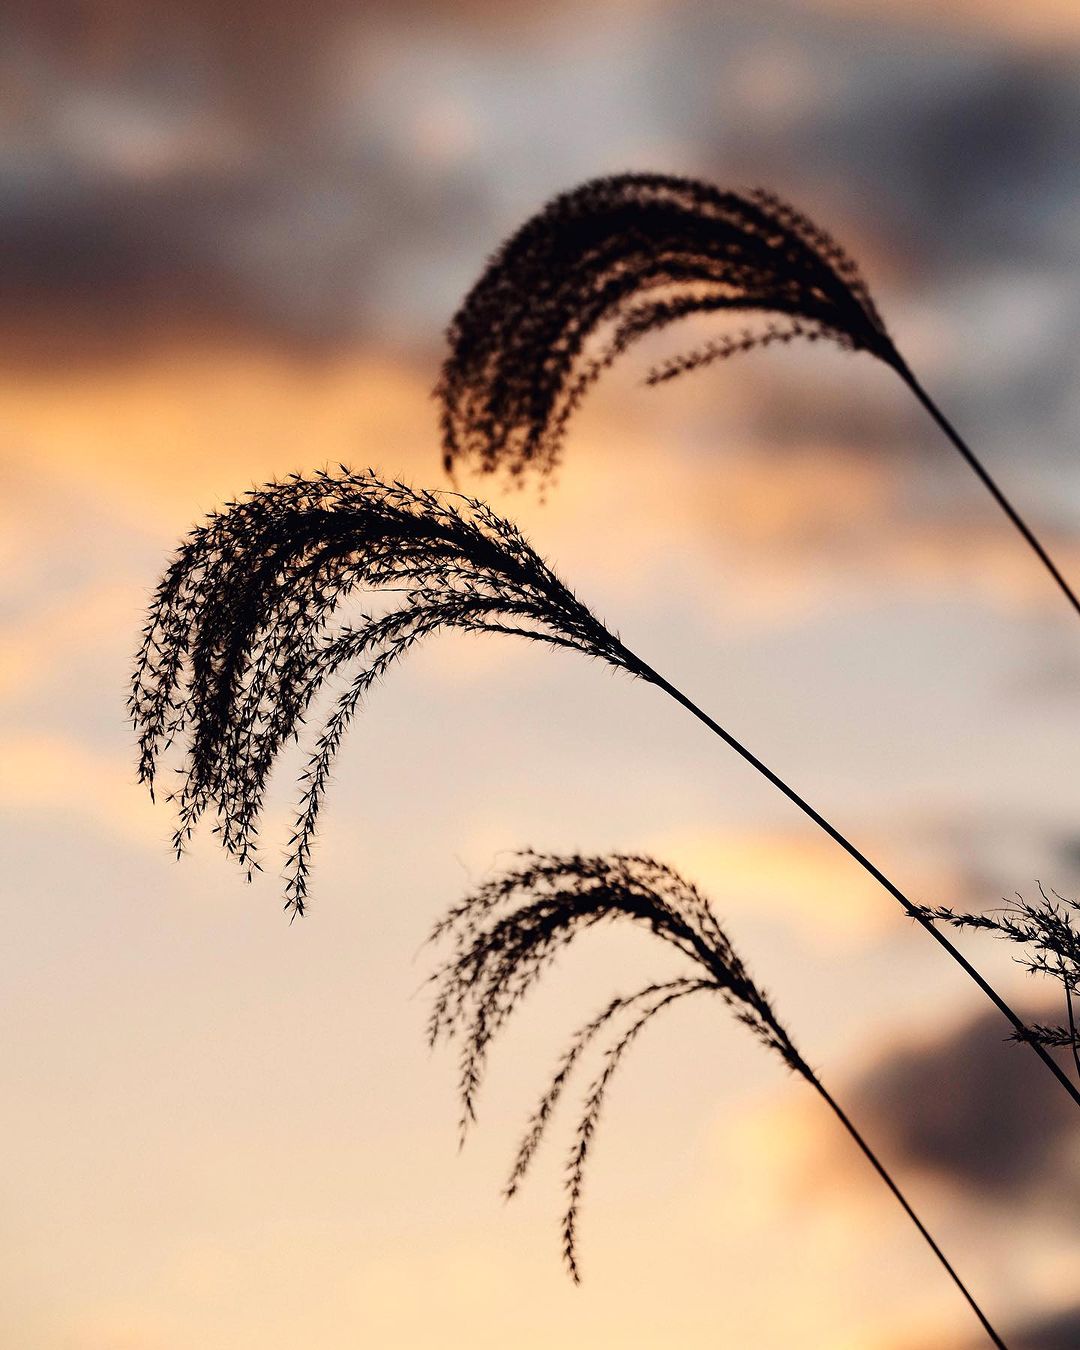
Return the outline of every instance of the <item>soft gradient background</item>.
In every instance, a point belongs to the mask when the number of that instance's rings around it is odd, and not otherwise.
[[[440,910],[514,847],[655,850],[705,885],[811,1060],[873,1138],[1016,1350],[1080,1347],[1080,1140],[1073,1120],[954,969],[838,851],[673,704],[585,662],[494,639],[433,641],[379,690],[345,748],[325,820],[311,917],[289,927],[272,867],[249,888],[207,835],[178,866],[167,850],[170,818],[135,786],[123,697],[147,595],[180,533],[250,483],[340,460],[439,486],[433,385],[445,323],[489,251],[550,193],[605,170],[660,169],[773,187],[817,216],[859,256],[902,348],[1074,579],[1080,578],[1080,270],[1080,11],[1072,0],[523,4],[13,0],[0,15],[0,164],[4,913],[0,998],[0,1344],[13,1350],[669,1349],[968,1350],[973,1322],[902,1216],[822,1110],[710,1003],[684,1005],[650,1030],[611,1093],[583,1214],[581,1289],[559,1268],[559,1139],[513,1207],[498,1198],[518,1131],[565,1035],[614,991],[657,967],[649,942],[586,945],[556,972],[494,1056],[479,1130],[457,1154],[452,1057],[425,1052],[424,934]],[[573,428],[560,480],[546,501],[474,480],[622,635],[772,763],[921,899],[986,906],[1041,879],[1073,894],[1080,886],[1080,636],[1067,608],[978,484],[889,374],[868,359],[811,349],[747,357],[653,392],[640,386],[646,352],[604,381]],[[1024,1006],[1048,997],[985,942],[970,950]],[[297,760],[279,775],[266,839],[282,838]]]

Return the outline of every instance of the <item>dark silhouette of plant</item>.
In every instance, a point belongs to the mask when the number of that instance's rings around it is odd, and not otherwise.
[[[1022,953],[1014,958],[1031,973],[1050,977],[1062,984],[1067,1026],[1027,1025],[1022,1033],[1014,1031],[1014,1038],[1053,1048],[1069,1047],[1080,1080],[1080,1034],[1077,1027],[1074,999],[1080,980],[1080,934],[1073,916],[1080,912],[1080,902],[1065,898],[1051,888],[1050,892],[1039,882],[1039,900],[1027,900],[1019,892],[1001,908],[980,913],[957,912],[947,907],[921,907],[921,912],[931,920],[947,923],[958,929],[983,930],[1020,947]]]
[[[738,1020],[818,1093],[894,1195],[976,1315],[995,1347],[1004,1344],[875,1154],[793,1044],[766,995],[752,980],[704,895],[670,868],[648,857],[621,854],[597,857],[543,855],[527,852],[519,855],[519,865],[481,886],[437,925],[431,937],[450,941],[453,952],[431,978],[437,993],[428,1028],[430,1042],[455,1041],[461,1046],[459,1086],[463,1131],[472,1119],[490,1044],[551,962],[580,933],[607,923],[625,921],[650,931],[692,963],[691,975],[647,985],[630,996],[616,996],[574,1034],[526,1128],[504,1191],[508,1198],[516,1194],[574,1070],[592,1044],[607,1039],[599,1072],[587,1089],[565,1171],[566,1208],[562,1225],[563,1256],[573,1280],[580,1281],[576,1238],[585,1171],[608,1086],[628,1049],[655,1015],[692,994],[717,993]]]
[[[174,846],[181,853],[203,811],[214,806],[222,844],[247,867],[256,867],[257,824],[269,773],[282,747],[297,736],[311,702],[327,679],[348,667],[357,667],[317,739],[308,765],[287,867],[287,908],[302,914],[307,896],[312,841],[334,758],[356,709],[376,681],[419,640],[441,629],[507,633],[583,652],[625,669],[625,654],[619,643],[538,557],[515,527],[477,500],[422,491],[342,469],[341,475],[296,476],[251,492],[191,534],[163,578],[151,609],[135,671],[130,706],[140,745],[139,775],[153,791],[159,760],[179,735],[187,737],[180,787],[170,798],[179,807]],[[353,613],[349,622],[331,627],[336,609],[358,590],[383,591],[394,601],[387,613]]]
[[[285,744],[299,736],[311,703],[328,678],[357,666],[313,743],[286,866],[286,908],[302,914],[308,893],[312,843],[333,760],[349,724],[373,684],[419,640],[442,629],[509,634],[580,652],[654,685],[682,705],[788,798],[860,864],[958,964],[1022,1036],[1025,1024],[926,915],[848,839],[745,746],[627,647],[580,602],[512,525],[473,498],[417,490],[344,469],[255,489],[191,533],[158,585],[136,662],[129,704],[140,747],[139,775],[153,793],[158,766],[178,737],[186,743],[174,800],[179,814],[173,843],[180,854],[204,811],[213,807],[222,844],[250,870],[255,867],[258,819],[270,770]],[[359,612],[334,627],[335,612],[358,590],[381,591],[391,606],[380,616]],[[1080,1092],[1038,1040],[1027,1041],[1078,1105]]]
[[[592,383],[635,341],[692,314],[730,312],[754,316],[758,323],[734,337],[723,337],[654,369],[647,382],[658,383],[744,351],[799,339],[832,341],[845,349],[870,352],[898,374],[971,467],[1041,561],[1079,615],[1080,601],[1037,539],[973,453],[919,383],[891,339],[855,263],[833,239],[798,211],[764,190],[742,195],[687,178],[644,173],[596,179],[555,198],[504,244],[467,297],[448,330],[449,351],[436,392],[441,402],[445,467],[450,471],[461,457],[469,457],[486,473],[502,467],[515,476],[532,467],[544,475],[556,465],[567,423]],[[596,356],[586,354],[587,341],[603,327],[612,331]]]

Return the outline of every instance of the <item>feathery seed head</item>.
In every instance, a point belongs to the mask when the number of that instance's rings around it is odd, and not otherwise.
[[[1064,997],[1068,1026],[1029,1025],[1013,1038],[1027,1040],[1052,1048],[1070,1048],[1080,1056],[1080,1035],[1075,1018],[1074,997],[1080,988],[1080,927],[1075,916],[1080,914],[1080,901],[1069,899],[1038,882],[1039,899],[1028,899],[1019,893],[1001,907],[980,913],[962,913],[947,907],[921,907],[919,912],[929,920],[947,923],[960,930],[980,930],[1013,944],[1019,950],[1014,960],[1032,974],[1046,976],[1061,984]]]
[[[447,332],[450,348],[436,392],[442,406],[444,461],[449,472],[464,457],[486,473],[503,468],[513,476],[532,468],[545,475],[555,466],[568,420],[593,382],[636,340],[692,314],[731,312],[761,316],[762,323],[662,365],[648,377],[653,384],[741,352],[798,338],[831,340],[846,348],[868,351],[893,365],[900,361],[857,267],[839,245],[809,219],[768,192],[735,193],[688,178],[640,173],[596,179],[555,198],[502,246],[464,302]],[[589,339],[605,325],[612,329],[606,346],[590,359],[585,350]]]
[[[256,867],[257,826],[269,773],[284,745],[299,736],[310,704],[328,678],[349,670],[350,677],[312,746],[287,865],[287,908],[302,913],[307,895],[312,842],[333,759],[352,718],[371,686],[419,640],[442,629],[510,634],[599,657],[619,668],[633,670],[628,653],[539,557],[516,528],[475,499],[418,490],[343,469],[306,478],[297,475],[251,492],[191,532],[165,574],[152,604],[132,682],[130,709],[139,740],[139,777],[150,786],[171,744],[180,741],[185,750],[173,799],[179,811],[174,843],[181,852],[203,812],[213,807],[222,844],[248,867]],[[350,594],[381,591],[390,606],[377,616],[362,613],[335,624],[335,614]]]
[[[566,856],[521,853],[516,866],[484,884],[436,925],[432,938],[450,943],[451,953],[431,978],[437,992],[428,1026],[431,1043],[452,1039],[460,1046],[459,1081],[462,1132],[475,1117],[475,1100],[483,1077],[489,1045],[545,969],[576,935],[604,923],[623,921],[648,930],[681,953],[691,964],[687,976],[646,986],[630,996],[617,996],[575,1033],[527,1127],[505,1188],[508,1196],[517,1192],[574,1068],[589,1048],[606,1037],[600,1069],[587,1090],[566,1169],[562,1251],[572,1278],[579,1279],[576,1234],[585,1167],[607,1089],[625,1052],[655,1015],[693,992],[718,993],[740,1021],[791,1069],[810,1079],[811,1073],[776,1016],[767,997],[753,981],[702,893],[668,866],[642,855]]]

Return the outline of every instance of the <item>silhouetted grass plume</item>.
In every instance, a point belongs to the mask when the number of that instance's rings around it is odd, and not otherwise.
[[[373,684],[420,640],[442,629],[507,634],[582,653],[654,685],[684,707],[780,791],[866,870],[940,945],[1021,1034],[1024,1023],[927,916],[844,835],[736,738],[619,640],[566,586],[512,525],[475,498],[417,490],[344,468],[255,489],[192,532],[165,573],[152,603],[133,677],[129,706],[139,742],[139,776],[151,789],[172,744],[183,742],[174,800],[179,814],[173,843],[180,854],[204,812],[212,809],[223,846],[249,869],[257,867],[257,828],[270,772],[285,744],[299,737],[312,701],[329,678],[349,671],[349,679],[313,742],[286,864],[286,908],[302,914],[308,896],[312,844],[332,765],[344,734]],[[343,623],[336,614],[356,592],[379,592],[390,607],[379,615],[359,612]],[[1029,1044],[1079,1105],[1080,1092],[1036,1039]]]
[[[490,1044],[551,962],[581,933],[612,922],[626,922],[649,931],[687,959],[691,972],[684,977],[649,984],[628,996],[615,996],[574,1034],[526,1128],[504,1190],[508,1198],[516,1193],[544,1136],[555,1109],[580,1061],[592,1047],[603,1045],[599,1070],[586,1089],[565,1172],[566,1207],[562,1224],[563,1255],[572,1278],[578,1281],[578,1223],[586,1168],[607,1090],[626,1052],[655,1015],[692,994],[718,994],[740,1023],[819,1094],[892,1192],[962,1294],[996,1347],[1004,1344],[872,1150],[796,1048],[765,994],[753,980],[703,894],[669,867],[643,855],[559,856],[523,853],[515,867],[481,886],[437,925],[431,937],[451,943],[451,954],[431,978],[437,992],[429,1024],[430,1042],[456,1041],[460,1048],[459,1086],[463,1131],[472,1119]]]
[[[653,174],[627,174],[595,179],[555,198],[501,247],[467,297],[448,330],[449,351],[436,392],[442,407],[444,459],[448,471],[464,456],[487,472],[502,468],[515,476],[531,468],[545,475],[556,465],[567,424],[591,385],[633,342],[692,314],[732,313],[751,317],[751,325],[734,336],[724,336],[653,370],[648,381],[656,384],[733,355],[781,342],[828,340],[848,350],[869,352],[897,372],[971,467],[1043,563],[1078,615],[1080,602],[1028,526],[920,384],[894,344],[853,259],[830,236],[801,213],[766,190],[740,194],[687,178]],[[611,333],[595,355],[586,352],[590,338],[606,327]]]
[[[1022,1033],[1014,1032],[1016,1039],[1037,1042],[1049,1048],[1069,1048],[1080,1080],[1080,1034],[1077,1027],[1074,999],[1080,980],[1080,930],[1074,916],[1080,913],[1080,902],[1065,897],[1039,882],[1039,900],[1029,900],[1019,893],[1002,907],[980,913],[957,912],[947,907],[924,908],[923,912],[931,919],[949,924],[956,928],[985,931],[1020,948],[1020,953],[1014,959],[1031,973],[1051,978],[1062,986],[1067,1026],[1027,1025]]]
[[[179,812],[174,844],[181,852],[200,817],[212,806],[223,845],[246,865],[255,866],[257,826],[269,774],[283,745],[299,735],[307,710],[326,680],[348,667],[350,679],[313,744],[287,864],[287,907],[302,913],[307,895],[311,847],[334,756],[357,709],[375,682],[418,641],[442,629],[509,634],[585,653],[625,669],[622,646],[537,556],[517,529],[480,502],[453,494],[434,494],[344,470],[290,479],[251,492],[192,532],[163,578],[151,609],[133,680],[130,707],[139,738],[139,775],[153,790],[159,765],[169,746],[181,736],[187,746],[174,799]],[[355,592],[381,592],[392,601],[389,611],[334,626],[335,611]]]

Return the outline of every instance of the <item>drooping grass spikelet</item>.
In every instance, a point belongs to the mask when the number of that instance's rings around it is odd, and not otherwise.
[[[556,464],[568,422],[593,383],[636,341],[696,313],[751,315],[751,325],[661,364],[647,378],[653,385],[736,354],[798,339],[831,341],[846,349],[867,351],[894,369],[987,489],[1079,616],[1080,598],[992,476],[930,397],[897,349],[853,260],[823,229],[767,190],[741,194],[682,176],[629,174],[596,179],[557,197],[516,232],[493,257],[447,329],[449,349],[435,393],[441,405],[444,464],[449,473],[462,458],[486,472],[549,474]],[[610,331],[593,354],[588,342],[604,328]]]
[[[180,740],[186,751],[178,767],[176,850],[182,851],[200,817],[212,807],[222,842],[249,870],[257,866],[257,830],[267,779],[284,745],[299,735],[312,701],[328,679],[351,668],[353,674],[312,746],[286,867],[286,907],[301,914],[307,901],[313,840],[333,761],[347,728],[371,686],[419,640],[444,628],[513,635],[584,653],[651,684],[679,703],[834,840],[914,918],[982,990],[1019,1033],[1027,1031],[1021,1020],[924,913],[841,832],[731,733],[626,646],[577,599],[510,524],[474,498],[420,491],[342,468],[340,474],[299,475],[252,492],[192,532],[158,586],[136,662],[129,704],[140,746],[139,775],[153,789],[156,773],[171,744]],[[357,590],[381,591],[390,602],[386,612],[334,623],[341,605]],[[1031,1048],[1079,1106],[1080,1091],[1042,1044],[1029,1038]]]
[[[1062,986],[1067,1026],[1027,1025],[1022,1032],[1014,1032],[1014,1039],[1035,1042],[1047,1047],[1071,1049],[1077,1074],[1080,1079],[1080,1032],[1077,1027],[1074,1000],[1080,981],[1080,926],[1074,916],[1080,914],[1080,902],[1066,897],[1038,882],[1039,900],[1029,900],[1019,893],[1002,907],[979,913],[958,912],[948,907],[922,908],[921,912],[932,920],[947,923],[956,928],[985,931],[1016,946],[1019,950],[1014,959],[1032,974],[1050,977]]]
[[[516,528],[475,499],[422,491],[345,470],[289,479],[252,491],[193,531],[166,572],[152,604],[133,678],[130,708],[139,739],[139,774],[150,788],[171,744],[181,742],[175,847],[182,850],[202,814],[212,808],[223,845],[249,868],[256,865],[257,827],[269,774],[284,744],[299,736],[309,705],[328,679],[343,671],[350,675],[322,729],[313,741],[287,864],[287,906],[302,913],[307,895],[312,844],[334,757],[355,712],[374,683],[418,641],[442,629],[511,634],[596,656],[624,669],[626,656],[618,642],[539,558]],[[391,603],[387,612],[334,622],[343,601],[361,591],[384,593]]]
[[[774,343],[825,339],[893,361],[896,352],[855,263],[832,238],[793,208],[764,190],[742,195],[687,178],[645,173],[596,179],[555,198],[502,246],[465,300],[448,330],[449,351],[436,392],[442,407],[444,458],[449,471],[463,457],[487,473],[502,468],[514,476],[531,467],[545,474],[554,467],[568,421],[592,383],[635,341],[695,313],[730,312],[754,316],[754,325],[659,367],[650,378],[657,383],[703,364]],[[608,343],[593,357],[585,352],[589,338],[610,325]]]
[[[586,1089],[565,1169],[561,1251],[571,1279],[579,1283],[578,1226],[585,1174],[607,1090],[628,1050],[658,1013],[695,993],[716,993],[759,1041],[816,1091],[889,1189],[999,1350],[1005,1346],[932,1237],[860,1133],[797,1050],[766,995],[752,979],[703,894],[671,868],[647,856],[623,854],[603,856],[524,854],[506,871],[483,884],[435,925],[431,940],[447,942],[451,951],[430,979],[436,991],[428,1026],[429,1042],[454,1041],[458,1046],[462,1131],[472,1119],[491,1038],[502,1028],[546,967],[579,934],[606,923],[623,922],[647,930],[680,953],[690,965],[687,975],[648,985],[629,996],[615,996],[574,1034],[526,1127],[504,1190],[508,1198],[516,1193],[549,1126],[552,1114],[578,1064],[592,1047],[602,1044],[600,1067]]]
[[[459,1047],[459,1088],[462,1130],[472,1119],[492,1036],[504,1026],[544,969],[579,933],[618,920],[647,929],[680,952],[692,965],[688,976],[649,985],[629,996],[617,996],[575,1033],[527,1126],[506,1185],[506,1195],[514,1195],[525,1175],[571,1074],[587,1051],[606,1035],[601,1069],[587,1089],[567,1166],[563,1242],[564,1259],[573,1278],[578,1280],[577,1227],[585,1171],[606,1092],[625,1053],[655,1015],[684,997],[704,991],[719,994],[743,1023],[790,1068],[806,1076],[810,1073],[763,993],[752,980],[702,894],[670,868],[648,857],[618,854],[604,857],[558,856],[523,853],[513,869],[483,885],[439,924],[432,937],[450,942],[453,951],[433,977],[437,992],[429,1026],[430,1041],[455,1040]]]

